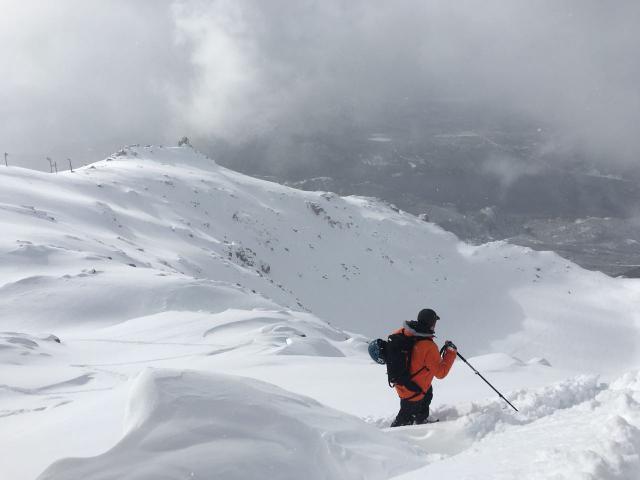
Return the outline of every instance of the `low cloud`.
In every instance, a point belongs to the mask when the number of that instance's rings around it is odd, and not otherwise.
[[[500,116],[526,119],[554,132],[574,152],[584,152],[609,164],[632,164],[640,154],[640,139],[636,132],[640,119],[640,56],[636,55],[640,37],[640,3],[632,1],[607,2],[603,0],[537,1],[464,0],[453,2],[430,0],[399,0],[395,2],[360,0],[291,1],[271,0],[95,1],[68,0],[61,2],[8,0],[0,25],[0,52],[6,61],[4,75],[0,75],[0,99],[4,122],[0,131],[0,148],[19,150],[143,142],[165,142],[185,133],[203,139],[218,138],[235,145],[258,139],[267,145],[288,143],[282,138],[357,126],[385,134],[385,124],[420,132],[427,120],[432,125],[446,108],[500,111]]]
[[[513,185],[520,179],[528,175],[534,175],[542,171],[541,164],[530,162],[525,162],[521,159],[515,158],[505,155],[490,155],[482,164],[481,172],[493,176],[497,179],[502,189],[506,190]]]

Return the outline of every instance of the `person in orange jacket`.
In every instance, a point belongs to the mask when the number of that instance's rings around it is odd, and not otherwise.
[[[441,379],[445,378],[449,372],[457,356],[457,348],[451,341],[447,340],[441,352],[433,340],[436,324],[439,318],[435,311],[431,309],[424,309],[419,312],[416,320],[405,322],[404,327],[395,331],[404,335],[417,337],[411,356],[410,372],[411,378],[420,388],[421,392],[417,393],[401,385],[396,385],[395,388],[400,398],[400,410],[391,427],[426,423],[429,415],[429,409],[433,396],[432,382],[434,377]]]

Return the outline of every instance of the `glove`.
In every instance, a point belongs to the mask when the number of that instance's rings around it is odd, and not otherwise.
[[[440,356],[443,357],[447,351],[452,351],[457,352],[457,347],[451,341],[447,340],[443,346],[440,351]]]
[[[457,351],[457,347],[456,346],[452,341],[448,340],[446,340],[444,346],[447,350],[448,349],[452,350]]]

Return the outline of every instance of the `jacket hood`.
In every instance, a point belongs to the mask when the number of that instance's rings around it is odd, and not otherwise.
[[[410,326],[408,321],[404,321],[404,326],[403,328],[413,335],[418,337],[425,338],[434,338],[436,335],[433,333],[422,333],[418,332]]]

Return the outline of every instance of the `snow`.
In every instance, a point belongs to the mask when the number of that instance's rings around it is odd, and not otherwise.
[[[190,148],[133,147],[73,173],[47,174],[11,167],[0,171],[0,219],[5,227],[0,243],[0,450],[12,452],[0,464],[0,478],[209,478],[262,478],[266,472],[277,478],[424,478],[428,474],[450,472],[461,478],[638,478],[638,441],[640,282],[586,271],[549,252],[537,252],[499,242],[470,247],[438,227],[374,199],[296,190],[226,170]],[[386,335],[425,306],[440,314],[437,343],[451,337],[468,360],[520,410],[516,413],[459,360],[447,378],[434,384],[433,415],[442,421],[432,425],[387,429],[398,408],[397,396],[386,384],[385,370],[368,359],[367,340]]]
[[[357,479],[361,478],[382,479],[422,464],[419,450],[374,428],[353,417],[328,408],[312,399],[295,395],[266,383],[226,375],[166,370],[145,370],[134,380],[125,423],[125,433],[120,441],[106,453],[92,458],[63,460],[51,466],[40,478],[45,479],[115,479],[210,478],[213,471],[217,478],[238,479],[268,477],[274,479]],[[311,463],[321,468],[308,469]]]
[[[636,479],[640,470],[640,391],[638,387],[639,372],[628,373],[600,392],[591,382],[581,385],[584,380],[578,380],[574,386],[566,383],[561,389],[554,388],[539,398],[531,397],[529,404],[537,414],[529,414],[526,422],[515,427],[503,424],[493,432],[473,442],[473,447],[465,449],[462,453],[432,463],[425,467],[397,477],[398,480],[421,479],[440,474],[452,475],[462,479],[490,478],[495,479],[545,479],[552,478],[571,479],[575,478],[607,480],[612,479]],[[437,431],[433,429],[424,435],[429,439],[437,436]],[[446,431],[449,436],[456,428],[447,426]],[[432,445],[440,445],[433,438]]]

